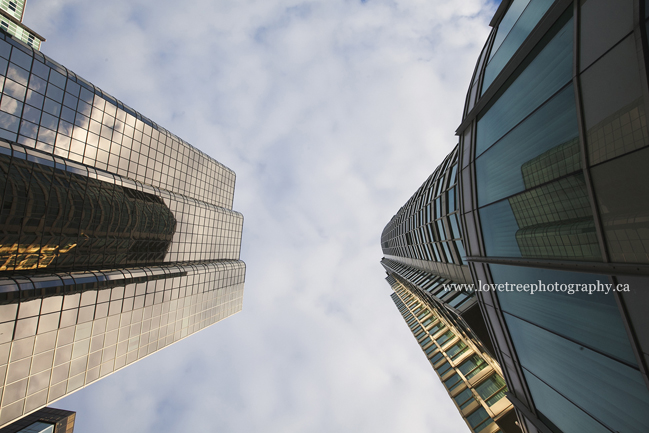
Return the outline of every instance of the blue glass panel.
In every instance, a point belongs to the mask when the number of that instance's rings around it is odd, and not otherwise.
[[[441,219],[436,221],[439,234],[441,240],[445,240],[447,239],[446,234],[444,227],[443,220]]]
[[[649,393],[639,371],[605,356],[514,317],[508,314],[504,314],[511,337],[522,366],[583,410],[591,415],[596,417],[614,431],[625,432],[646,432],[649,427]],[[553,419],[554,413],[543,412],[549,419]]]
[[[495,45],[492,49],[491,59],[485,70],[485,74],[482,89],[483,93],[489,86],[511,58],[541,19],[555,0],[532,0],[527,6],[520,17],[515,24],[498,49]],[[500,34],[500,28],[496,39],[496,43]]]
[[[578,128],[573,86],[571,84],[550,100],[524,121],[506,135],[486,152],[476,160],[476,173],[479,207],[524,190],[525,184],[521,166],[532,159],[553,148],[578,137]]]
[[[460,238],[461,236],[457,220],[457,214],[451,214],[453,215],[449,215],[449,219],[451,226],[453,238],[454,239]]]
[[[530,2],[530,0],[514,0],[512,3],[498,26],[497,32],[490,54],[489,59],[491,59],[514,26],[523,12]]]
[[[530,114],[541,104],[572,79],[573,50],[573,19],[571,18],[553,38],[538,54],[509,87],[478,121],[476,151],[478,155],[482,153],[513,127]]]
[[[516,232],[519,228],[509,203],[505,200],[483,208],[479,211],[484,242],[487,255],[497,257],[521,257],[521,253],[515,237]]]
[[[450,213],[456,210],[455,205],[455,188],[453,188],[448,191],[448,208],[447,212]]]
[[[507,312],[597,350],[610,354],[635,365],[636,361],[632,350],[612,292],[606,293],[605,285],[609,283],[607,276],[600,275],[514,266],[494,265],[489,266],[495,283],[534,284],[538,288],[542,282],[547,290],[549,284],[560,283],[574,287],[564,292],[556,291],[537,292],[533,294],[524,291],[498,292],[498,297],[502,309]],[[592,293],[576,291],[577,285],[584,285],[591,288]],[[598,287],[603,291],[595,291]]]

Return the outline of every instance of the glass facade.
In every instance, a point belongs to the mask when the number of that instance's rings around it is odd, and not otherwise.
[[[479,336],[502,369],[496,374],[484,374],[486,358],[473,355],[453,358],[464,349],[452,342],[461,327],[439,327],[432,343],[441,351],[425,348],[447,388],[454,390],[459,376],[468,381],[481,377],[471,393],[451,394],[461,411],[476,398],[485,403],[466,418],[469,425],[476,432],[489,417],[490,401],[505,392],[514,406],[520,429],[526,433],[639,432],[649,431],[649,323],[646,318],[649,265],[649,136],[647,131],[649,2],[634,0],[514,0],[502,3],[491,23],[493,29],[480,55],[467,94],[463,120],[456,132],[461,143],[385,228],[381,241],[385,256],[382,263],[389,276],[422,300],[464,319],[472,330],[480,330],[463,309],[461,296],[476,299],[488,334]],[[427,238],[427,208],[430,188],[449,161],[457,162],[454,207],[463,249],[461,265],[470,271],[466,280],[456,280],[435,263],[446,258],[427,245],[447,241],[442,236]],[[443,290],[454,282],[480,284],[483,290]],[[447,209],[431,200],[431,221]],[[496,285],[487,291],[483,285]]]
[[[0,246],[0,427],[2,433],[9,423],[241,310],[246,267],[240,256],[243,216],[232,209],[235,181],[234,172],[13,36],[0,31]],[[72,433],[57,427],[52,433]]]
[[[478,297],[482,313],[489,323],[490,335],[522,427],[529,432],[641,432],[649,429],[649,404],[646,323],[637,312],[649,300],[642,294],[647,285],[639,275],[649,275],[647,242],[649,206],[645,165],[648,161],[646,113],[647,88],[647,37],[644,2],[597,0],[566,1],[516,0],[504,5],[492,22],[493,31],[486,43],[468,92],[464,118],[458,130],[462,166],[458,178],[467,259],[475,282],[512,285],[518,289],[479,292]],[[474,368],[470,361],[463,370]]]

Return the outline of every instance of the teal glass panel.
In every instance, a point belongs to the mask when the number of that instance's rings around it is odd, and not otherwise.
[[[646,432],[649,426],[649,393],[639,371],[635,369],[536,326],[505,313],[505,319],[519,359],[523,367],[587,413],[594,416],[614,431],[625,432]],[[553,414],[544,412],[545,416],[552,420]]]
[[[462,380],[460,376],[456,373],[455,374],[445,381],[444,382],[445,386],[449,389],[451,389],[458,384]]]
[[[431,361],[433,364],[437,362],[443,358],[443,354],[442,352],[438,352],[432,359],[431,357]]]
[[[473,399],[473,394],[470,388],[467,388],[456,396],[454,399],[458,405],[458,406],[462,407],[466,402],[472,399]]]
[[[485,70],[485,74],[482,89],[483,93],[491,84],[494,80],[531,32],[555,0],[531,0],[498,48],[495,45],[492,49],[491,59]],[[499,28],[495,43],[499,40],[501,29]]]
[[[580,158],[578,138],[578,128],[573,86],[569,85],[516,127],[476,160],[476,174],[479,206],[483,206],[521,191],[534,185],[567,174],[580,168]],[[551,162],[536,170],[531,166],[534,158],[554,148],[560,153],[560,158],[553,158]],[[520,169],[527,164],[529,168],[524,171]]]
[[[534,401],[535,407],[545,416],[564,432],[579,433],[610,433],[610,431],[558,393],[527,371],[524,370],[525,377]]]
[[[588,194],[583,174],[579,172],[571,176],[561,177],[509,198],[480,209],[481,222],[487,254],[491,256],[548,258],[555,259],[586,260],[602,260],[600,252]],[[553,168],[553,161],[558,161],[557,155],[551,150],[532,160],[530,164],[523,168],[531,182],[542,181],[553,177],[561,170]]]
[[[530,2],[530,0],[514,0],[510,6],[499,24],[489,58],[489,61],[493,57],[526,8]]]
[[[451,347],[446,351],[447,355],[452,358],[457,354],[467,347],[465,343],[461,341]]]
[[[495,284],[535,284],[534,288],[540,288],[541,283],[549,291],[548,285],[553,285],[558,282],[565,285],[565,291],[552,291],[537,292],[533,294],[524,291],[498,292],[497,296],[503,310],[551,331],[562,335],[596,350],[612,355],[633,365],[636,363],[613,293],[606,293],[606,285],[610,283],[607,276],[565,271],[491,264],[490,269]],[[591,294],[574,290],[583,287],[592,290]],[[601,291],[596,291],[599,286]]]
[[[436,341],[440,346],[444,345],[445,343],[455,337],[455,336],[452,331],[448,331],[440,336]]]
[[[506,395],[507,388],[504,380],[499,374],[493,374],[483,382],[475,388],[478,393],[485,401],[490,407]]]
[[[501,137],[571,80],[572,76],[573,52],[573,20],[571,17],[568,21],[527,66],[491,107],[483,114],[477,126],[476,154],[480,155]]]
[[[475,428],[489,418],[489,415],[483,407],[480,407],[466,418],[472,428],[476,429]]]
[[[479,211],[485,248],[487,256],[500,257],[521,257],[521,253],[515,236],[516,232],[519,228],[509,203],[505,200],[483,208]]]
[[[478,355],[473,355],[459,366],[460,372],[464,375],[467,380],[473,377],[489,365]]]

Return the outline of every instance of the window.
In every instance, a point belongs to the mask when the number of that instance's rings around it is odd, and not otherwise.
[[[478,393],[489,406],[491,406],[504,397],[507,390],[505,382],[501,376],[497,374],[493,374],[493,375],[476,387],[474,388]]]
[[[455,336],[452,331],[448,331],[441,336],[435,341],[441,346],[450,340],[455,337]]]
[[[480,407],[466,418],[469,423],[476,433],[480,431],[489,425],[493,422],[484,408]]]
[[[453,359],[458,355],[465,352],[467,348],[467,346],[463,341],[459,341],[459,342],[452,346],[446,351],[447,355]]]
[[[472,403],[476,400],[475,399],[472,392],[470,388],[467,388],[455,397],[454,398],[455,401],[461,409],[463,409],[467,407]]]
[[[451,377],[444,381],[445,386],[451,391],[463,384],[462,378],[456,373],[455,374],[451,376]]]
[[[478,355],[473,355],[459,366],[460,372],[464,375],[467,380],[473,377],[489,365]]]
[[[441,360],[444,357],[442,352],[439,352],[433,356],[430,361],[434,364]],[[433,347],[437,347],[435,346],[430,346]]]
[[[450,363],[446,362],[439,366],[437,370],[440,376],[442,376],[451,369]]]

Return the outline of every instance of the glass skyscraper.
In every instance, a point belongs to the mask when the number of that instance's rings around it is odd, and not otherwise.
[[[235,183],[234,172],[35,49],[34,44],[0,30],[0,316],[0,427],[241,310],[246,266],[240,259],[243,216],[232,209]]]
[[[457,168],[456,194],[452,199],[441,193],[452,184],[433,185],[435,193],[412,198],[398,225],[388,224],[381,240],[386,258],[452,283],[473,283],[439,292],[450,303],[462,296],[476,299],[483,323],[466,321],[476,333],[500,366],[520,427],[528,433],[619,432],[649,432],[649,382],[648,375],[649,329],[645,313],[649,303],[649,203],[647,105],[649,98],[647,24],[649,5],[643,0],[588,0],[576,2],[557,0],[503,0],[490,24],[493,28],[480,56],[468,90],[462,124],[458,127]],[[452,201],[457,208],[457,219],[465,251],[456,259],[449,228]],[[470,278],[442,272],[452,266],[465,266]],[[479,291],[477,286],[495,285],[493,290]]]

